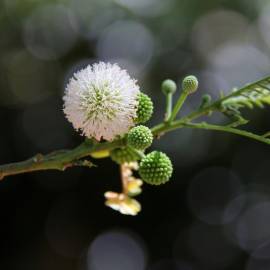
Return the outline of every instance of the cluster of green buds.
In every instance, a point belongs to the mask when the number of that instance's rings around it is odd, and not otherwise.
[[[141,208],[139,203],[132,197],[139,195],[141,192],[141,186],[143,182],[152,185],[160,185],[169,181],[173,172],[173,166],[171,160],[165,153],[158,151],[154,151],[147,153],[145,152],[152,144],[154,137],[152,130],[146,126],[141,124],[148,122],[153,114],[153,103],[150,97],[140,92],[137,113],[136,126],[130,129],[128,133],[124,136],[125,140],[125,144],[121,147],[111,150],[109,154],[112,160],[121,166],[121,176],[123,184],[123,189],[121,193],[107,192],[105,196],[107,200],[105,204],[124,214],[136,215]],[[182,90],[178,99],[173,109],[173,96],[176,92],[177,88],[177,84],[172,80],[168,79],[163,81],[161,88],[163,93],[166,97],[166,109],[164,122],[168,124],[174,120],[184,101],[188,95],[195,92],[198,87],[198,79],[194,76],[186,76],[182,82]],[[134,170],[134,164],[137,164],[136,170],[138,170],[137,174],[141,179],[133,177],[129,165],[132,164]]]

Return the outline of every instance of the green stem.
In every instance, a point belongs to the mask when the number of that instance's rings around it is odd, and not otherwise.
[[[188,95],[188,93],[184,91],[183,91],[180,96],[175,106],[174,107],[170,117],[168,121],[171,122],[174,120],[177,115],[177,114],[181,108]]]
[[[144,158],[145,156],[143,152],[134,148],[130,146],[127,146],[130,150],[140,157],[140,159]]]
[[[43,170],[48,170],[52,169],[57,170],[64,170],[67,168],[80,165],[80,166],[87,165],[89,168],[89,163],[78,163],[79,159],[89,156],[91,153],[102,150],[110,150],[123,145],[123,140],[117,140],[112,142],[96,144],[86,141],[81,144],[77,147],[71,150],[61,150],[53,152],[47,155],[43,155],[39,154],[25,161],[7,164],[0,166],[0,179],[2,179],[6,176],[11,175],[20,174],[28,172]]]
[[[166,107],[165,120],[164,120],[165,122],[169,121],[170,117],[171,117],[172,109],[172,99],[173,95],[172,93],[168,93],[166,96]]]
[[[270,139],[266,138],[261,136],[247,131],[234,128],[228,126],[224,126],[214,125],[203,122],[202,123],[198,123],[194,124],[195,123],[189,123],[183,124],[183,126],[191,128],[202,129],[219,131],[231,133],[246,137],[262,142],[268,144],[270,144]]]

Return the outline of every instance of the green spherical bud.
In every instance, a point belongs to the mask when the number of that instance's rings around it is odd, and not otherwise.
[[[138,96],[138,100],[139,102],[137,110],[137,117],[135,120],[136,123],[144,123],[148,121],[151,117],[153,113],[153,103],[150,97],[145,94],[141,93]]]
[[[208,106],[210,105],[212,99],[210,95],[209,94],[205,94],[202,98],[201,103],[199,108],[202,109],[203,109]]]
[[[129,132],[127,138],[127,142],[129,146],[133,147],[138,150],[143,150],[147,148],[151,145],[153,140],[153,136],[151,130],[147,127],[142,125],[132,128]]]
[[[144,181],[149,184],[156,185],[164,184],[165,182],[169,181],[173,171],[173,169],[171,161],[167,155],[161,152],[157,151],[153,151],[147,155],[141,160],[139,170],[139,174],[143,181]]]
[[[173,80],[168,79],[164,81],[163,82],[161,88],[162,88],[162,92],[166,95],[171,93],[171,94],[175,93],[176,89],[177,89],[177,85],[176,84]]]
[[[190,94],[196,91],[198,87],[198,81],[196,77],[192,75],[185,77],[182,82],[182,87],[183,91],[188,93],[189,94]]]
[[[111,151],[110,154],[112,160],[119,164],[123,164],[123,163],[127,162],[127,163],[136,161],[140,159],[140,156],[131,149],[127,147],[122,147],[124,148],[117,148]]]

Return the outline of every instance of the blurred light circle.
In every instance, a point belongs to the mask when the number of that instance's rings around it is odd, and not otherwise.
[[[123,19],[124,15],[125,15],[123,10],[114,8],[112,7],[113,8],[105,9],[101,12],[103,13],[97,13],[93,14],[93,18],[91,19],[91,23],[88,25],[89,29],[84,33],[82,33],[85,38],[90,39],[97,39],[106,28],[116,21],[119,20]]]
[[[269,65],[269,61],[262,52],[253,46],[247,45],[243,43],[229,43],[227,44],[219,47],[216,52],[211,55],[214,56],[210,58],[209,61],[214,67],[219,67],[230,68],[235,66],[235,62],[238,63],[242,62],[247,58],[247,54],[249,56],[249,60],[247,61],[256,61],[253,63],[258,65],[261,63],[263,68],[267,65]]]
[[[145,269],[146,263],[146,252],[143,244],[141,240],[135,235],[128,232],[118,230],[120,231],[112,231],[106,232],[98,236],[92,243],[89,249],[87,261],[88,261],[88,270],[110,270],[114,269],[121,270],[141,270]]]
[[[71,10],[63,6],[59,5],[46,5],[48,6],[43,6],[35,10],[32,15],[28,17],[24,25],[23,37],[25,45],[29,51],[36,57],[42,59],[48,60],[53,59],[57,59],[69,51],[73,46],[77,38],[76,21],[75,17]]]
[[[236,226],[236,233],[238,244],[244,249],[248,251],[252,251],[258,248],[266,243],[270,238],[270,202],[261,202],[251,206],[245,210],[243,214],[240,216]]]
[[[204,269],[221,269],[225,268],[231,264],[241,253],[239,249],[229,241],[223,233],[222,227],[203,224],[201,223],[196,223],[190,228],[189,235],[189,246],[190,250],[195,257],[207,268]]]
[[[224,212],[224,218],[226,219],[231,216],[235,216],[235,218],[231,223],[227,224],[224,227],[224,232],[229,240],[235,244],[239,246],[238,231],[238,225],[242,218],[242,217],[247,209],[249,209],[255,205],[259,203],[264,203],[268,201],[269,199],[269,195],[268,195],[256,190],[258,188],[253,186],[252,186],[250,187],[246,187],[245,190],[240,195],[233,199],[231,201],[227,206],[225,211]]]
[[[152,34],[150,32],[144,25],[134,21],[117,21],[107,28],[104,31],[100,36],[97,45],[97,53],[99,58],[108,61],[113,61],[116,59],[123,59],[138,67],[138,69],[144,69],[151,59],[154,52],[154,42]]]
[[[228,83],[224,78],[221,73],[217,73],[213,70],[205,69],[200,72],[199,77],[200,86],[201,92],[210,94],[214,100],[220,98],[220,92],[221,90],[224,94],[228,94],[224,91],[229,91],[230,87]]]
[[[269,74],[270,65],[270,61],[266,54],[255,47],[244,43],[238,42],[231,42],[221,46],[213,52],[211,54],[208,59],[209,63],[209,68],[216,71],[219,74],[227,81],[230,88],[237,87],[241,86],[248,83],[259,79],[263,76]]]
[[[201,220],[209,224],[224,224],[232,221],[236,217],[237,213],[233,213],[232,215],[228,215],[224,216],[224,212],[229,202],[234,198],[241,193],[242,189],[242,184],[238,177],[231,171],[227,169],[220,167],[212,167],[204,170],[194,177],[190,184],[188,191],[188,200],[189,206],[194,215]]]
[[[202,93],[209,94],[212,98],[212,100],[216,100],[221,97],[221,93],[225,94],[229,94],[231,92],[230,85],[226,79],[224,78],[222,73],[215,70],[210,67],[206,67],[206,68],[199,71],[197,76],[200,83],[200,91],[194,94],[194,98],[186,100],[187,102],[193,109],[193,111],[197,109],[198,104],[200,104],[202,97]],[[213,148],[213,140],[211,143],[211,150],[206,153],[209,158],[211,158],[214,156],[223,154],[224,150],[226,150],[231,140],[223,140],[223,144],[217,143]],[[227,123],[228,118],[221,114],[212,114],[211,117],[212,121],[216,123]],[[209,116],[203,116],[201,120],[207,120]],[[227,135],[222,134],[225,136]]]
[[[144,15],[145,16],[157,16],[162,14],[166,12],[171,6],[174,2],[174,0],[165,0],[167,1],[159,0],[135,0],[137,1],[131,0],[116,0],[117,3],[127,8],[140,15],[140,16]]]
[[[244,16],[237,12],[228,10],[216,10],[204,15],[198,19],[193,28],[191,36],[193,46],[202,56],[209,57],[209,54],[216,50],[219,46],[223,45],[232,40],[239,40],[243,39],[243,35],[248,28],[248,24],[247,20]]]
[[[239,216],[242,210],[244,210],[244,208],[248,202],[250,194],[248,194],[244,193],[231,200],[227,205],[225,210],[224,211],[223,216],[223,220],[233,220]]]
[[[69,0],[68,3],[69,8],[71,9],[76,18],[77,23],[78,27],[76,29],[77,33],[81,35],[83,37],[87,39],[89,39],[89,35],[91,35],[91,31],[92,31],[95,24],[96,23],[92,20],[98,15],[101,19],[107,16],[106,14],[111,13],[115,16],[117,17],[111,1],[90,0],[92,1],[90,3],[89,0]],[[100,28],[96,30],[98,31]],[[91,24],[93,23],[94,25]]]
[[[53,88],[58,76],[61,75],[61,71],[57,62],[47,62],[41,61],[35,57],[25,50],[18,50],[9,55],[6,55],[6,67],[9,87],[14,97],[18,103],[27,104],[31,104],[35,103],[40,102],[48,97],[53,94]]]
[[[266,3],[262,9],[258,22],[258,25],[260,33],[262,38],[266,43],[268,46],[269,48],[270,46],[270,35],[269,31],[270,25],[270,19],[269,15],[270,9],[270,4],[268,3],[267,5]]]

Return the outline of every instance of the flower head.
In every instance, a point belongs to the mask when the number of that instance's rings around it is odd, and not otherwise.
[[[137,117],[134,121],[138,124],[147,122],[151,117],[152,116],[154,107],[153,108],[153,103],[150,97],[147,95],[143,93],[140,93],[138,96],[138,102]]]
[[[196,91],[198,88],[198,81],[196,77],[192,75],[188,75],[190,76],[185,77],[182,82],[182,87],[183,91],[188,93],[189,94],[196,92]]]
[[[148,127],[141,125],[134,127],[129,131],[127,138],[127,142],[129,146],[134,147],[134,148],[139,150],[143,150],[151,146],[153,140],[153,136],[151,131]]]
[[[127,72],[119,67],[117,64],[113,64],[100,62],[91,66],[90,65],[76,73],[67,85],[64,98],[64,112],[67,118],[73,125],[76,130],[80,130],[82,134],[90,138],[92,137],[98,140],[104,139],[110,141],[114,139],[118,135],[125,134],[135,123],[138,100],[139,88],[135,80],[131,79]]]
[[[144,181],[149,184],[156,185],[158,185],[166,183],[170,178],[172,176],[173,168],[170,158],[164,153],[157,151],[153,151],[145,156],[141,161],[140,164],[139,173],[143,181]]]

